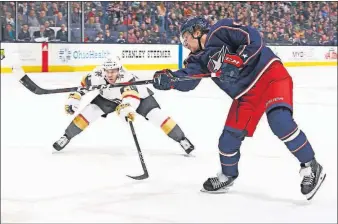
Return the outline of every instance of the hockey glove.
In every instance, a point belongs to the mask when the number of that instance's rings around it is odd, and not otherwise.
[[[240,74],[239,68],[241,68],[243,64],[243,60],[238,56],[233,54],[226,54],[225,57],[224,61],[219,72],[220,72],[220,74],[219,78],[221,82],[232,84],[238,81]]]
[[[135,119],[135,111],[128,102],[127,104],[120,104],[116,107],[116,111],[119,116],[124,120],[127,118],[127,120],[134,121]]]
[[[67,102],[65,106],[65,109],[66,113],[71,115],[75,113],[78,108],[80,104],[81,96],[79,93],[71,93],[68,98]]]
[[[153,84],[154,88],[161,90],[169,90],[175,88],[175,78],[173,75],[172,71],[168,69],[163,69],[165,70],[158,71],[154,73],[153,79],[154,83]]]

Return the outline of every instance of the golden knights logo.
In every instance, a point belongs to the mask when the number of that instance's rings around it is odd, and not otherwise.
[[[0,60],[3,60],[5,57],[5,50],[4,49],[0,49]]]
[[[223,46],[221,50],[217,52],[213,55],[211,57],[209,56],[210,59],[207,65],[208,69],[211,73],[216,73],[221,67],[224,61],[225,56],[227,51],[227,49]]]

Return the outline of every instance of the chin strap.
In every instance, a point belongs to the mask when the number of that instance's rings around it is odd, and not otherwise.
[[[198,50],[202,50],[201,40],[201,36],[199,37],[197,37],[199,46],[200,49]]]
[[[201,38],[203,35],[203,34],[197,37],[194,36],[193,33],[190,33],[193,38],[198,40],[199,48],[199,50],[202,50]]]

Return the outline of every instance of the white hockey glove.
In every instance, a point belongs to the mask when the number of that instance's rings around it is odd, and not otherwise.
[[[81,98],[81,94],[77,93],[71,93],[68,98],[67,102],[65,106],[65,109],[66,113],[71,115],[74,114],[79,107]]]
[[[127,118],[128,120],[133,121],[135,120],[135,116],[136,112],[135,111],[128,102],[127,104],[120,104],[116,107],[116,111],[119,116],[124,120]]]

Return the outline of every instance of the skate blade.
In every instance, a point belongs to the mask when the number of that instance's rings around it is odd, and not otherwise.
[[[228,193],[229,189],[230,188],[222,188],[216,191],[209,191],[203,188],[200,190],[200,191],[204,193],[215,194],[221,194]]]
[[[319,181],[315,188],[309,193],[305,195],[307,199],[307,200],[311,200],[317,192],[321,186],[325,179],[326,175],[326,172],[325,174],[324,170],[323,168],[319,178]]]

